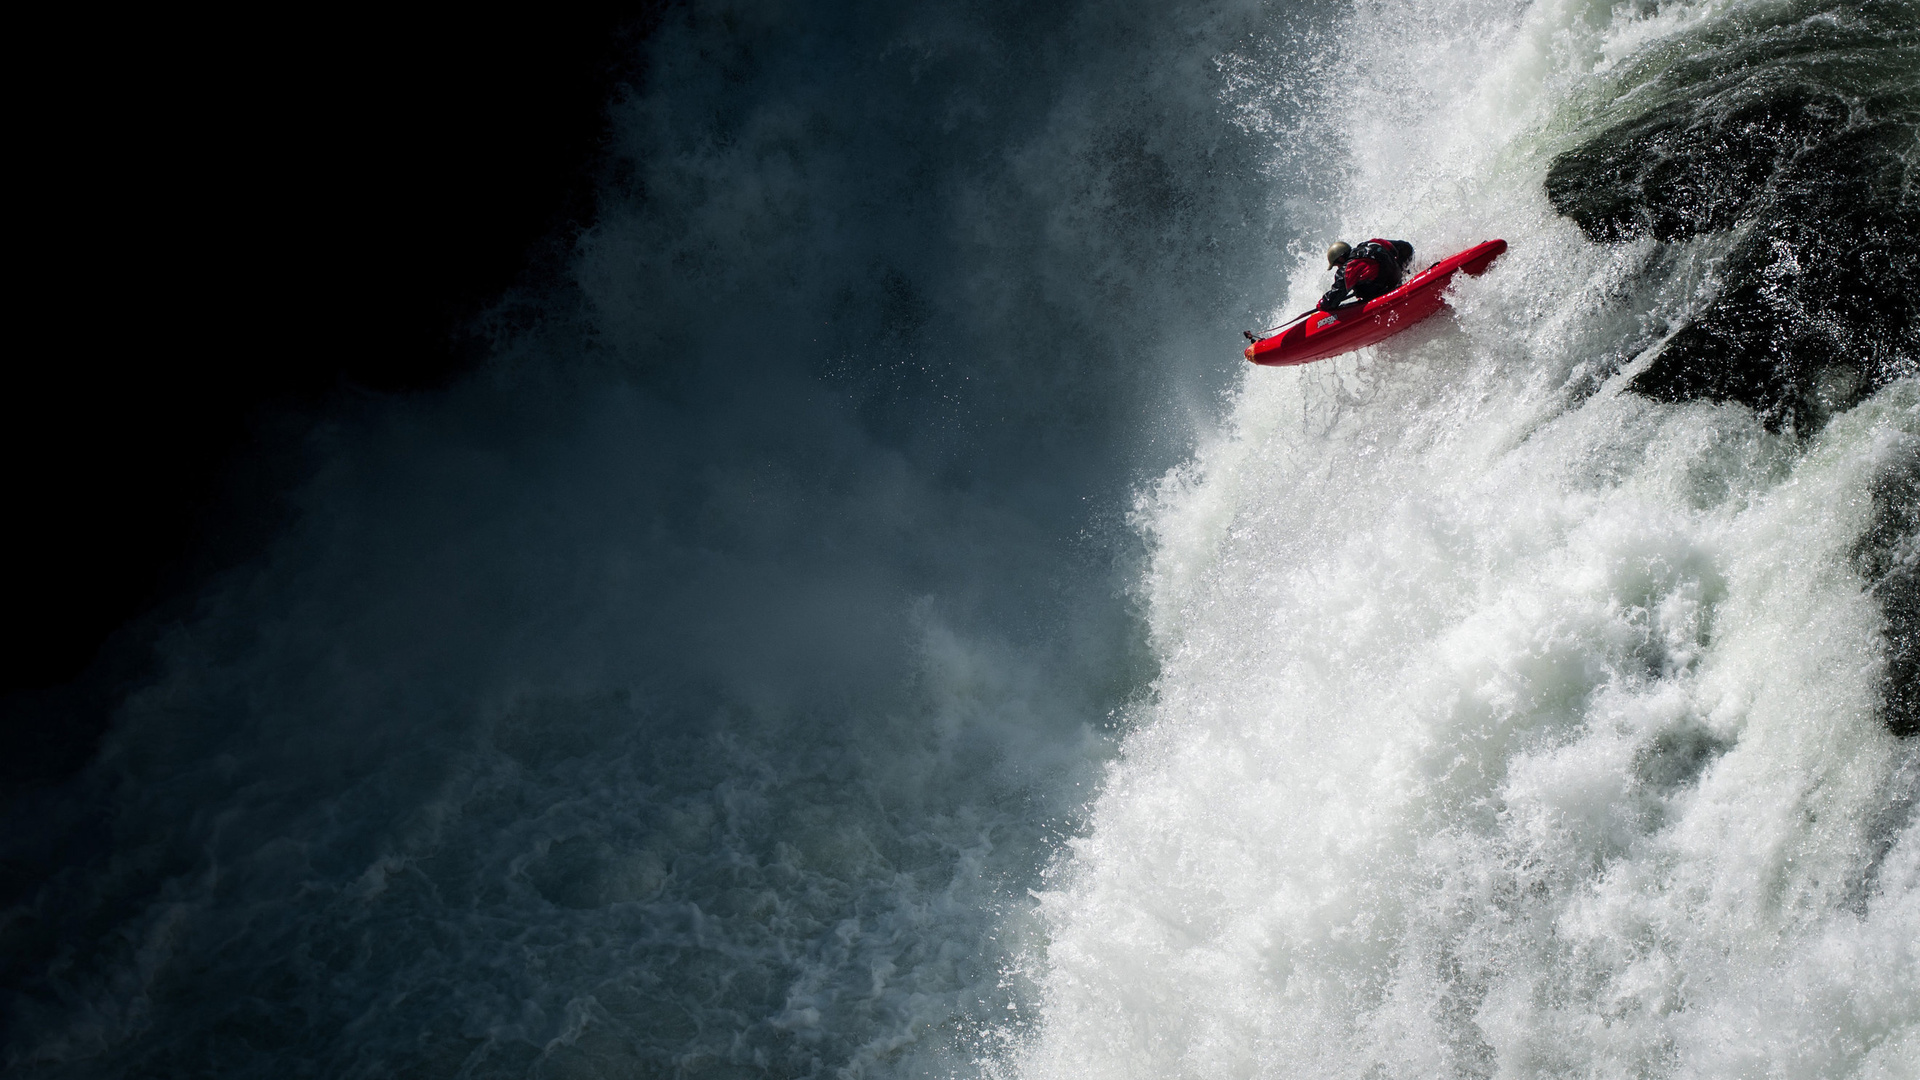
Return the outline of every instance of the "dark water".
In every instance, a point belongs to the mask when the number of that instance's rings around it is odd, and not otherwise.
[[[1121,521],[1134,481],[1177,460],[1233,375],[1236,331],[1269,302],[1286,233],[1260,137],[1222,114],[1216,55],[1237,41],[1302,32],[1301,13],[1232,6],[701,5],[671,13],[645,43],[644,82],[615,103],[597,213],[563,281],[536,280],[497,307],[495,360],[443,395],[368,408],[311,436],[318,478],[296,497],[296,521],[260,561],[227,575],[160,644],[160,676],[123,703],[97,762],[69,787],[13,808],[9,858],[28,882],[5,921],[7,1061],[31,1075],[824,1075],[848,1067],[911,1073],[966,1059],[1028,989],[1002,972],[1033,875],[1078,814],[1123,711],[1154,671],[1126,594],[1138,546]]]

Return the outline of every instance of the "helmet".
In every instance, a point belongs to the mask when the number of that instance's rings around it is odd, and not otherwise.
[[[1340,264],[1347,260],[1352,249],[1347,243],[1337,242],[1327,249],[1328,268],[1331,268]]]

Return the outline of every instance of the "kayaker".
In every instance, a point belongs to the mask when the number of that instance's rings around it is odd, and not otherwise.
[[[1327,251],[1328,266],[1335,269],[1334,287],[1322,297],[1316,310],[1331,312],[1351,296],[1367,301],[1390,292],[1402,283],[1405,271],[1412,262],[1414,250],[1411,244],[1405,241],[1372,238],[1353,248],[1343,242],[1333,244]]]

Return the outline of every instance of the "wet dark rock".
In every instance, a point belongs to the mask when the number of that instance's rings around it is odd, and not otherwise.
[[[1847,102],[1838,94],[1794,85],[1774,94],[1756,93],[1718,113],[1686,103],[1631,120],[1558,157],[1548,174],[1546,191],[1558,211],[1575,219],[1591,239],[1608,243],[1650,235],[1664,242],[1733,227],[1766,195],[1769,181],[1803,154],[1832,138],[1848,120]]]
[[[1913,369],[1920,249],[1914,246],[1920,208],[1901,196],[1908,166],[1896,148],[1912,141],[1912,129],[1883,125],[1837,136],[1815,162],[1797,163],[1775,173],[1760,211],[1723,266],[1724,283],[1717,301],[1677,334],[1656,361],[1634,381],[1633,389],[1660,400],[1737,400],[1754,407],[1773,425],[1810,433],[1824,418]]]
[[[1552,162],[1545,185],[1550,202],[1597,243],[1648,237],[1669,243],[1704,233],[1733,232],[1735,245],[1722,266],[1720,295],[1674,336],[1631,388],[1659,400],[1733,400],[1752,406],[1771,427],[1811,432],[1833,413],[1916,368],[1916,331],[1920,331],[1920,201],[1913,188],[1920,109],[1912,76],[1920,43],[1920,9],[1911,3],[1807,5],[1775,25],[1738,28],[1723,40],[1684,43],[1685,58],[1657,72],[1634,96],[1648,100],[1647,109],[1602,131]]]
[[[1872,484],[1873,519],[1854,547],[1853,561],[1886,618],[1887,666],[1883,689],[1883,713],[1889,729],[1899,736],[1920,735],[1920,446],[1905,444]]]

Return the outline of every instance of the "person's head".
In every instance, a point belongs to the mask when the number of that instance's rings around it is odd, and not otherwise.
[[[1351,248],[1346,242],[1336,242],[1327,249],[1328,268],[1332,268],[1346,262],[1351,252]]]

